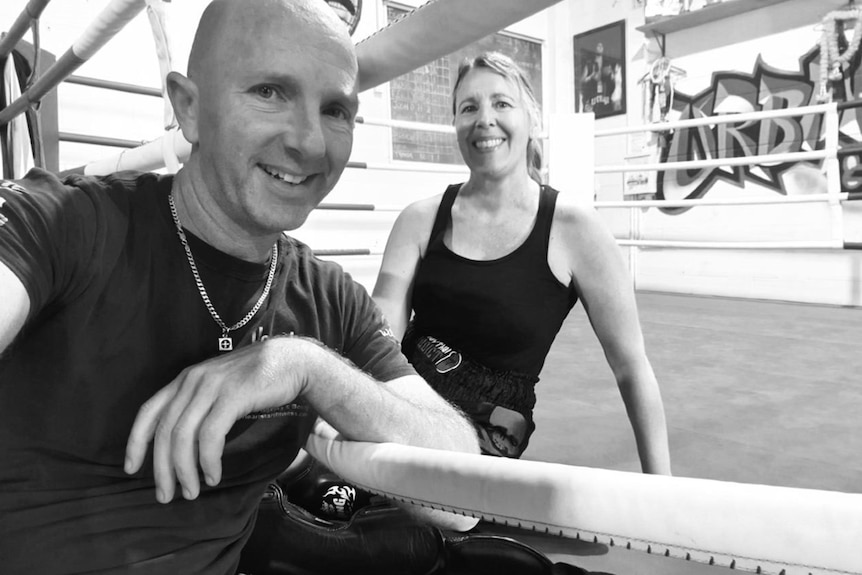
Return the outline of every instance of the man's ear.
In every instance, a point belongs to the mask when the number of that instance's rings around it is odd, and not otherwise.
[[[193,145],[198,143],[199,98],[197,85],[193,81],[179,73],[171,71],[166,77],[167,91],[176,117],[185,139]]]

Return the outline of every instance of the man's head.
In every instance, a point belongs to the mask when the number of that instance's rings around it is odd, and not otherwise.
[[[337,182],[350,156],[355,115],[357,110],[357,64],[353,46],[344,24],[322,0],[215,0],[205,9],[192,47],[187,78],[173,72],[169,77],[169,92],[184,135],[192,144],[192,155],[186,164],[187,178],[201,202],[206,201],[208,217],[228,233],[244,233],[258,238],[298,227]]]

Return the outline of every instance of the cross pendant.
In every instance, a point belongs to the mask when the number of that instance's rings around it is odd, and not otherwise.
[[[233,345],[232,338],[226,335],[219,338],[218,341],[218,348],[220,352],[227,352],[233,350]]]

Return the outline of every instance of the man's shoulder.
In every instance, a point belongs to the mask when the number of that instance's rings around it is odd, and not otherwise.
[[[51,198],[57,202],[62,202],[70,199],[86,197],[95,202],[114,197],[121,197],[135,191],[148,192],[155,189],[158,185],[161,177],[157,174],[140,172],[123,172],[102,176],[93,176],[74,173],[66,175],[60,175],[38,168],[33,168],[20,180],[0,180],[0,191],[23,196]]]
[[[161,176],[156,173],[132,171],[124,171],[105,175],[95,176],[76,174],[71,174],[64,177],[62,183],[68,187],[76,188],[91,193],[112,195],[136,192],[147,193],[154,191],[165,179],[170,180],[171,176]]]
[[[94,184],[79,187],[75,179],[67,179],[45,170],[33,168],[23,178],[12,181],[0,181],[0,197],[4,197],[4,203],[8,203],[7,209],[21,219],[31,221],[44,221],[51,227],[61,220],[74,220],[82,218],[86,221],[91,220],[99,202],[100,194],[94,192]]]
[[[310,279],[324,281],[335,281],[350,277],[337,262],[320,258],[311,247],[287,233],[282,233],[279,242],[279,247],[285,260],[293,269],[298,270],[307,275]]]
[[[284,268],[289,272],[287,277],[293,291],[309,295],[314,294],[320,296],[327,294],[326,298],[347,299],[352,301],[361,294],[365,295],[366,291],[338,262],[330,260],[318,255],[311,247],[299,240],[283,233],[278,245],[283,256]]]
[[[4,180],[0,179],[0,191],[13,196],[23,196],[32,193],[46,192],[53,193],[61,193],[66,187],[60,178],[54,173],[38,168],[32,168],[23,178],[16,180]]]
[[[279,237],[279,247],[283,252],[285,258],[299,262],[308,263],[311,265],[327,267],[332,263],[321,259],[316,256],[313,249],[303,242],[285,232]]]
[[[74,174],[61,177],[45,170],[33,169],[23,179],[12,181],[0,181],[0,201],[3,205],[4,227],[15,231],[19,239],[26,237],[38,244],[64,246],[71,241],[82,241],[80,248],[86,251],[107,241],[113,246],[120,246],[132,227],[147,230],[151,228],[163,194],[158,192],[161,186],[169,185],[170,180],[156,174],[127,172],[105,176],[90,176]]]

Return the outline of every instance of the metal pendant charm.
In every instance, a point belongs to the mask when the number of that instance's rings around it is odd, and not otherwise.
[[[227,336],[218,338],[218,348],[220,352],[232,351],[233,347],[232,338]]]

